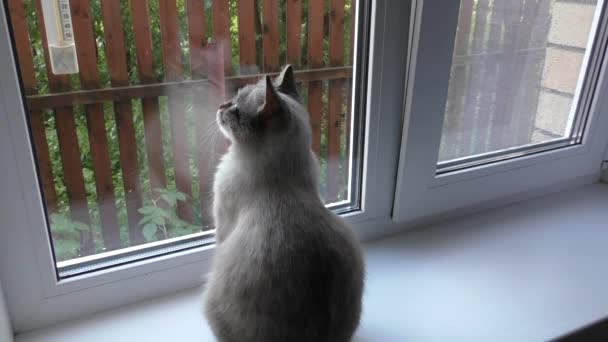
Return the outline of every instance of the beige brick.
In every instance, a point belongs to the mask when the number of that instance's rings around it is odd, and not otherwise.
[[[558,95],[543,91],[539,95],[539,100],[537,109],[537,113],[535,121],[535,127],[557,135],[564,135],[570,112],[572,101],[572,99],[567,97]]]
[[[552,16],[549,34],[549,42],[564,45],[584,48],[586,47],[593,20],[595,10],[596,6],[592,4],[588,4],[565,2],[555,2],[552,8]]]
[[[543,73],[542,78],[542,85],[545,87],[569,93],[574,93],[580,73],[584,55],[579,52],[572,51],[555,48],[547,48]]]

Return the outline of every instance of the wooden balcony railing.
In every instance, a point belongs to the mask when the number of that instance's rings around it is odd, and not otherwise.
[[[353,38],[354,6],[350,0],[331,0],[327,9],[324,0],[229,0],[130,0],[69,0],[80,72],[76,75],[56,75],[51,72],[41,9],[41,0],[7,0],[41,186],[48,214],[64,213],[89,228],[80,232],[78,256],[144,243],[140,208],[155,198],[154,188],[172,188],[186,195],[187,200],[178,202],[177,213],[180,219],[202,228],[209,222],[210,187],[213,170],[222,149],[208,137],[217,106],[237,88],[268,73],[276,74],[282,65],[289,63],[295,67],[303,98],[309,109],[314,136],[313,148],[320,156],[323,178],[323,193],[328,203],[345,197],[348,170],[347,151]],[[66,238],[51,227],[54,241]]]

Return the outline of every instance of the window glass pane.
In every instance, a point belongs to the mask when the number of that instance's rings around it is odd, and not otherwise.
[[[594,49],[594,38],[597,30],[596,15],[601,9],[601,2],[592,0],[462,0],[454,50],[439,159],[439,170],[489,161],[497,157],[530,152],[532,148],[555,148],[557,142],[563,146],[580,142],[585,111],[582,105],[586,90],[584,86],[590,63],[586,62]]]
[[[161,247],[166,251],[193,247],[212,242],[212,221],[210,213],[212,177],[219,158],[229,147],[215,125],[215,112],[220,103],[234,95],[239,87],[258,80],[261,74],[278,72],[285,63],[294,65],[303,105],[309,109],[313,136],[312,148],[319,157],[321,170],[321,194],[329,207],[340,212],[359,207],[360,120],[357,101],[352,101],[353,76],[360,72],[353,66],[356,0],[332,0],[329,7],[323,0],[297,1],[193,1],[9,0],[7,4],[28,110],[28,115],[38,171],[60,278],[111,264],[116,257],[152,255]]]

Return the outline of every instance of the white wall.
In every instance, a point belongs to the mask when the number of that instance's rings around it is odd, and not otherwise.
[[[4,296],[1,285],[0,283],[0,342],[13,342],[13,333],[10,324],[9,318],[4,299]]]

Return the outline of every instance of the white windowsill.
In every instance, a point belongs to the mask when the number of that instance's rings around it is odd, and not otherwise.
[[[429,341],[463,340],[470,341],[539,341],[555,338],[608,315],[608,271],[608,185],[595,184],[578,189],[498,209],[371,243],[366,246],[368,269],[363,321],[354,342]],[[179,341],[213,341],[211,333],[202,319],[199,290],[190,290],[17,336],[16,342]]]

